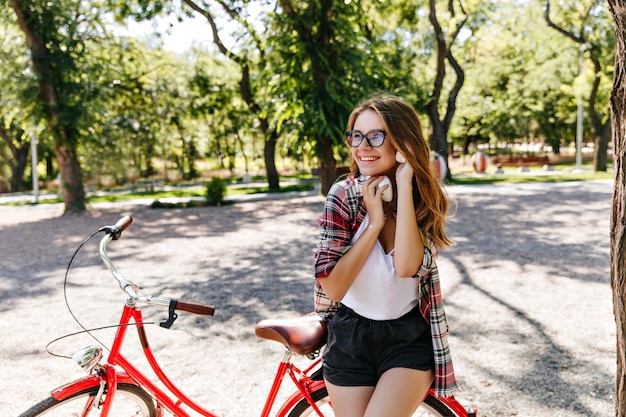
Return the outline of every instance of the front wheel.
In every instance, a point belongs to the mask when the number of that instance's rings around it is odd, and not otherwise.
[[[41,416],[52,417],[76,417],[80,416],[87,417],[99,417],[101,410],[93,407],[94,401],[99,388],[98,386],[94,386],[81,391],[61,400],[50,397],[35,405],[18,417],[37,417]],[[109,413],[110,416],[119,417],[156,417],[156,413],[154,403],[151,397],[143,389],[138,386],[130,384],[118,384],[114,400]]]
[[[444,403],[435,397],[429,394],[411,417],[461,417],[463,416],[455,412]],[[311,393],[312,398],[324,417],[334,417],[327,390],[325,386]],[[304,397],[303,399],[296,404],[287,417],[318,417],[317,413],[310,405]]]

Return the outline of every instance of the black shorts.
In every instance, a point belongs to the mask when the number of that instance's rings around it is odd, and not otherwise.
[[[323,357],[323,368],[324,378],[332,384],[340,386],[375,386],[383,373],[392,368],[405,368],[428,371],[434,369],[434,358],[430,326],[424,319],[417,307],[398,319],[379,321],[363,317],[342,305],[328,324],[328,340]]]

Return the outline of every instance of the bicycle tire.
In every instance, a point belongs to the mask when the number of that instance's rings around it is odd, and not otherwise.
[[[65,417],[82,416],[83,411],[93,399],[97,393],[99,388],[98,386],[93,386],[61,400],[49,397],[35,405],[18,417],[38,417],[42,416],[51,417]],[[151,396],[139,386],[131,384],[118,384],[115,398],[109,415],[119,417],[131,416],[144,417],[156,417],[156,412],[154,402]],[[100,416],[100,410],[92,408],[88,415],[91,417],[96,417]]]
[[[413,417],[464,417],[459,415],[435,397],[428,395],[412,416]],[[313,400],[325,417],[333,417],[334,414],[330,405],[327,389],[323,387],[311,393]],[[304,397],[293,408],[287,417],[317,417],[317,414]]]

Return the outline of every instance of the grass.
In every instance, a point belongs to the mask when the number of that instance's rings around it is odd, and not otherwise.
[[[605,172],[583,171],[579,172],[557,171],[549,173],[507,173],[506,170],[504,174],[484,174],[458,175],[454,176],[450,184],[455,185],[497,184],[500,183],[504,184],[531,183],[552,183],[574,181],[582,181],[606,179],[613,179],[613,173],[609,171]]]
[[[119,189],[104,194],[92,195],[87,198],[88,203],[110,203],[121,202],[138,199],[144,199],[163,200],[175,198],[188,198],[192,199],[203,198],[207,195],[203,184],[196,187],[189,187],[158,191],[149,191],[123,192]],[[311,191],[315,188],[315,181],[303,181],[303,182],[284,185],[281,186],[280,190],[270,191],[268,186],[233,186],[227,187],[226,196],[231,195],[248,195],[264,193],[275,193]],[[38,204],[48,204],[63,203],[62,198],[42,198]],[[31,201],[16,202],[4,204],[0,204],[8,206],[31,205]]]
[[[173,198],[181,198],[204,197],[204,190],[194,189],[175,189],[177,190],[161,191],[138,192],[124,193],[116,193],[90,196],[88,199],[88,203],[101,202],[118,202],[144,198],[160,199]]]
[[[174,198],[190,198],[205,197],[205,192],[204,187],[196,187],[187,189],[178,189],[165,191],[138,192],[123,194],[110,194],[98,196],[92,196],[87,200],[91,203],[96,202],[113,202],[126,201],[141,198],[152,198],[156,200]],[[232,187],[227,187],[226,196],[231,195],[248,195],[264,193],[278,193],[296,191],[310,191],[314,189],[315,184],[310,182],[280,186],[280,190],[270,191],[268,186]]]
[[[269,186],[255,187],[239,187],[227,188],[227,195],[242,194],[248,195],[248,194],[271,193],[293,192],[296,191],[302,192],[303,191],[312,191],[315,187],[315,182],[303,182],[301,183],[286,185],[281,186],[280,190],[269,190]]]

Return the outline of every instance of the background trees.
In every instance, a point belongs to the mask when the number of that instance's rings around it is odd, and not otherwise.
[[[14,33],[5,30],[0,38],[1,47],[0,53],[0,98],[3,104],[0,108],[0,143],[4,143],[0,148],[0,191],[23,191],[25,187],[24,179],[27,167],[30,147],[29,128],[33,127],[34,121],[24,117],[24,113],[31,113],[36,100],[28,98],[37,96],[30,81],[32,77],[29,71],[23,71],[28,65],[28,56],[25,52],[24,42]],[[2,14],[0,19],[4,28],[10,23],[9,16]]]
[[[42,2],[35,8],[27,1],[9,0],[30,52],[30,68],[33,74],[33,83],[37,85],[38,95],[32,110],[37,119],[46,121],[46,133],[50,136],[55,152],[60,174],[63,179],[63,193],[67,211],[80,211],[85,209],[84,194],[81,169],[76,152],[79,140],[81,124],[87,114],[80,96],[90,96],[90,85],[81,75],[81,66],[78,62],[85,54],[85,44],[80,31],[85,34],[90,29],[89,22],[83,19],[79,4],[56,2]]]
[[[181,3],[166,2],[105,0],[86,3],[73,0],[54,2],[14,0],[0,2],[4,27],[0,41],[2,67],[0,125],[0,168],[6,189],[18,190],[28,183],[27,154],[31,138],[38,138],[40,151],[53,150],[45,175],[62,174],[67,210],[84,210],[83,181],[91,186],[122,184],[143,177],[157,177],[165,181],[196,178],[204,171],[224,170],[236,176],[262,172],[273,190],[280,187],[276,157],[293,170],[319,169],[323,193],[329,188],[348,155],[341,140],[346,118],[353,105],[374,90],[385,90],[404,96],[423,114],[434,151],[453,158],[487,144],[491,153],[513,142],[545,142],[556,154],[574,141],[577,97],[582,95],[586,102],[585,131],[596,152],[596,169],[606,169],[609,80],[612,73],[613,34],[610,15],[602,2],[566,4],[502,1],[494,3],[395,0],[391,2],[319,0],[293,1],[186,0]],[[112,21],[123,25],[131,19],[148,22],[161,17],[180,22],[193,15],[203,18],[214,46],[174,52],[161,50],[159,40],[167,31],[146,40],[120,35],[113,30]],[[579,45],[586,45],[583,73],[578,75]]]
[[[610,135],[610,126],[609,113],[604,93],[598,98],[599,89],[606,90],[610,80],[605,71],[605,67],[613,65],[609,54],[605,54],[607,50],[612,50],[614,46],[613,32],[609,20],[603,15],[609,12],[602,6],[600,1],[582,2],[571,5],[560,4],[545,0],[544,17],[549,27],[555,30],[579,46],[580,52],[583,56],[588,56],[593,65],[592,86],[588,96],[588,113],[593,134],[593,141],[595,145],[594,162],[596,171],[607,171],[607,152]]]
[[[577,49],[546,29],[540,8],[515,2],[502,2],[484,17],[500,24],[484,23],[474,29],[473,36],[469,38],[462,57],[467,78],[472,82],[466,82],[459,96],[457,117],[450,134],[466,151],[472,143],[490,143],[495,146],[503,146],[507,143],[540,141],[550,146],[555,153],[559,154],[562,147],[574,139],[576,119],[577,92],[574,81],[577,74]]]

